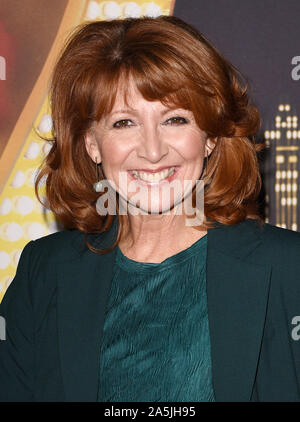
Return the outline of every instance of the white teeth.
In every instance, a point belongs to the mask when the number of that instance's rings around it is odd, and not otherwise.
[[[133,171],[132,172],[135,177],[147,182],[159,182],[164,179],[170,176],[175,171],[175,167],[172,167],[172,168],[164,170],[160,172],[154,173],[143,172]]]

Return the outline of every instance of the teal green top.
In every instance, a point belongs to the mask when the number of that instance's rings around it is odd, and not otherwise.
[[[188,248],[166,259],[160,263],[145,263],[132,260],[126,257],[117,245],[115,265],[110,294],[105,316],[100,359],[100,372],[98,402],[187,402],[214,401],[211,371],[211,362],[206,290],[206,258],[207,234]]]

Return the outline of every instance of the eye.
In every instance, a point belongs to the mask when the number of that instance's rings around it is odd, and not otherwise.
[[[128,119],[123,119],[121,120],[120,120],[114,123],[113,126],[115,128],[124,128],[132,126],[132,124],[130,124],[129,126],[128,122],[131,122],[132,123],[132,121]]]
[[[167,121],[167,124],[169,124],[168,122],[172,122],[171,123],[171,124],[180,125],[188,123],[188,122],[184,117],[176,116],[174,117],[172,117],[169,119]]]

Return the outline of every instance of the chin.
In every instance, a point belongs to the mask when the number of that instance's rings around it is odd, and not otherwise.
[[[147,202],[143,202],[139,205],[137,206],[132,202],[129,200],[128,204],[128,208],[130,207],[131,210],[133,210],[134,215],[144,214],[145,215],[171,214],[171,212],[174,208],[176,206],[180,205],[182,202],[182,198],[181,198],[177,200],[178,201],[163,202],[164,203],[152,201],[151,205]],[[179,212],[178,215],[182,214],[182,212]]]

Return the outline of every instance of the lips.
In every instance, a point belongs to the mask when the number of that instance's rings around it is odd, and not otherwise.
[[[177,175],[179,167],[178,166],[174,166],[172,167],[164,167],[164,170],[160,171],[150,172],[130,170],[128,172],[131,178],[132,179],[139,182],[140,183],[146,185],[157,185],[163,183],[167,183],[171,181]]]
[[[179,167],[177,166],[163,166],[165,167],[161,167],[156,169],[133,169],[129,171],[145,172],[153,173],[160,172],[166,169],[170,169],[174,167]]]

